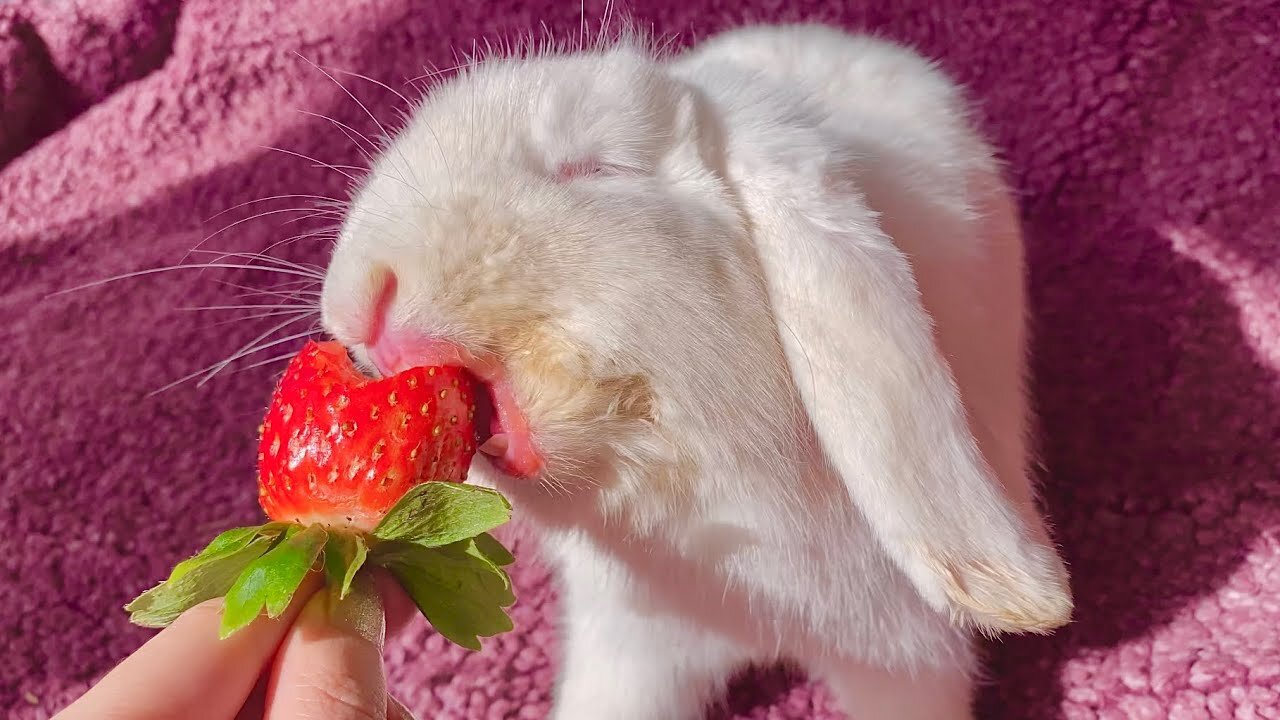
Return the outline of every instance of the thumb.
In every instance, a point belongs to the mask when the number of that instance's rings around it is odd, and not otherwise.
[[[310,598],[282,643],[274,661],[268,685],[264,717],[268,720],[296,720],[300,718],[323,718],[335,720],[368,720],[385,718],[388,704],[381,652],[386,629],[383,606],[373,580],[364,572],[356,578],[349,595],[340,601],[327,587]]]

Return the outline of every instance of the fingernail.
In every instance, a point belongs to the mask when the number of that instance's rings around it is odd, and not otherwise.
[[[416,720],[416,716],[404,705],[394,697],[388,695],[388,716],[389,720]]]
[[[329,607],[329,622],[334,626],[355,634],[381,649],[384,643],[386,630],[385,615],[380,596],[372,579],[365,573],[361,573],[356,576],[347,596],[340,599],[335,588],[327,588],[320,594],[326,598],[323,602]]]

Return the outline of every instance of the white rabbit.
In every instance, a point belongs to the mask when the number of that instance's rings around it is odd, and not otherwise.
[[[746,28],[721,35],[674,59],[661,59],[634,40],[573,53],[487,60],[463,71],[431,92],[380,157],[355,198],[332,259],[322,297],[324,323],[332,334],[385,374],[428,362],[462,361],[488,384],[496,411],[476,476],[501,488],[538,528],[563,585],[564,652],[553,717],[562,720],[680,720],[700,717],[733,672],[747,662],[795,661],[829,683],[843,707],[858,720],[970,718],[974,631],[1047,631],[1068,621],[1072,605],[1066,572],[1035,509],[1027,468],[1022,253],[1018,222],[990,149],[970,127],[960,91],[931,64],[897,45],[816,26]]]

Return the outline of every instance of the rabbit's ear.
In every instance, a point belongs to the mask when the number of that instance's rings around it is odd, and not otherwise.
[[[828,459],[887,552],[930,604],[961,622],[991,631],[1047,631],[1068,621],[1072,605],[1064,564],[1036,526],[1031,528],[1000,486],[971,433],[957,385],[937,346],[911,266],[850,183],[830,180],[830,173],[811,187],[744,190],[744,199],[753,210],[753,229],[779,331],[796,385]]]

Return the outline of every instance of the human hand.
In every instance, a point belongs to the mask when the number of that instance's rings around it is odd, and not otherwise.
[[[387,575],[361,573],[346,599],[338,601],[322,589],[320,576],[309,577],[298,590],[288,610],[275,620],[261,616],[246,628],[223,640],[217,637],[222,599],[210,600],[187,611],[121,663],[79,699],[55,716],[55,720],[184,718],[218,720],[294,720],[302,718],[322,718],[336,720],[409,719],[413,716],[387,693],[381,652],[388,625],[394,630],[412,618],[413,604]]]

